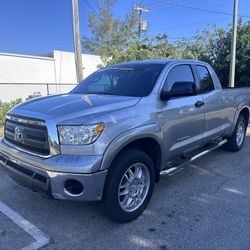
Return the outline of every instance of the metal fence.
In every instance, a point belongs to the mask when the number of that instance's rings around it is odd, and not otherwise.
[[[48,87],[53,86],[61,86],[59,87],[66,86],[75,86],[78,84],[68,83],[60,83],[62,84],[54,83],[0,83],[0,85],[17,85],[32,86],[44,86],[46,87],[47,95],[50,95],[50,88]]]

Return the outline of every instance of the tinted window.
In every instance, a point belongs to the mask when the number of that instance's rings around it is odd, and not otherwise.
[[[188,65],[181,65],[177,66],[172,69],[171,70],[168,75],[164,85],[164,91],[170,91],[172,87],[175,82],[195,82],[193,74],[190,66]]]
[[[138,65],[138,64],[124,66],[112,67],[100,70],[94,73],[87,78],[78,85],[71,93],[92,94],[105,94],[112,95],[135,96],[140,97],[148,95],[152,90],[165,64],[144,64]]]
[[[214,90],[214,85],[208,70],[205,66],[197,66],[198,71],[200,78],[200,83],[199,81],[200,88],[200,92],[203,93],[208,92]]]

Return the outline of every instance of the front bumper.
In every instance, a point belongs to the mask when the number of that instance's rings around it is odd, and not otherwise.
[[[46,159],[30,155],[26,153],[17,150],[13,147],[9,145],[2,139],[0,142],[0,168],[5,172],[13,179],[20,184],[31,189],[45,193],[49,196],[58,199],[85,201],[97,201],[102,199],[102,195],[107,172],[107,170],[101,171],[94,171],[100,168],[102,156],[81,156],[59,155]],[[76,195],[70,194],[65,188],[65,182],[69,180],[77,181],[83,185],[83,192]]]

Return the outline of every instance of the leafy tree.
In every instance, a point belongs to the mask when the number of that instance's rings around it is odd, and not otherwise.
[[[138,15],[133,10],[127,14],[125,20],[113,17],[113,8],[116,0],[97,0],[97,12],[89,14],[89,25],[92,34],[91,38],[84,38],[82,41],[83,52],[91,53],[100,55],[105,65],[113,64],[128,61],[150,59],[181,58],[206,61],[212,65],[216,71],[223,85],[228,87],[229,79],[231,41],[231,36],[232,30],[229,26],[227,29],[221,29],[214,26],[209,26],[205,29],[197,33],[193,40],[182,39],[174,43],[169,43],[167,34],[159,35],[152,37],[145,36],[139,41],[137,35]],[[236,63],[236,86],[250,86],[250,21],[244,23],[240,18],[238,25],[238,29]]]
[[[227,33],[230,32],[223,29],[219,29],[215,27],[205,29],[199,34],[195,38],[195,40],[192,46],[191,50],[197,57],[197,59],[208,62],[213,66],[217,73],[223,85],[227,86],[229,81],[228,78],[229,73],[230,57],[230,50],[231,40],[230,37],[232,36]]]
[[[152,59],[156,59],[175,58],[176,56],[176,50],[173,45],[171,45],[168,41],[168,36],[165,34],[161,35],[159,35],[155,37],[151,38],[146,37],[142,40],[137,40],[131,43],[123,50],[116,50],[112,57],[109,61],[108,64],[113,64],[123,62],[138,60]]]
[[[236,82],[237,82],[239,86],[250,86],[250,20],[246,23],[244,25],[240,19],[238,30],[237,50],[236,59],[237,57],[236,64]]]
[[[177,51],[175,47],[171,44],[169,43],[167,34],[161,34],[163,35],[158,35],[155,37],[151,43],[152,44],[152,48],[153,58],[157,59],[167,59],[165,58],[173,59],[177,57]]]
[[[194,57],[191,59],[198,59],[210,63],[214,68],[219,77],[221,82],[224,86],[228,86],[229,82],[230,59],[231,43],[231,38],[232,30],[230,27],[227,29],[220,29],[213,26],[205,29],[198,33],[193,41],[185,42],[180,41],[178,49],[179,49],[179,53],[186,54],[184,53],[189,53]],[[241,18],[238,23],[237,43],[236,58],[236,86],[250,86],[250,21],[243,23]]]
[[[87,53],[100,55],[104,63],[105,64],[120,51],[122,51],[128,47],[131,42],[136,40],[137,32],[138,17],[137,13],[133,10],[127,14],[125,20],[123,20],[114,17],[113,11],[113,7],[116,1],[114,0],[96,0],[97,4],[97,11],[89,13],[89,25],[92,35],[90,38],[84,37],[82,40],[82,48],[83,52]]]
[[[5,117],[8,111],[14,107],[18,104],[22,102],[22,99],[20,98],[18,99],[14,100],[16,101],[11,101],[10,103],[6,102],[2,102],[0,99],[0,125],[4,124]]]

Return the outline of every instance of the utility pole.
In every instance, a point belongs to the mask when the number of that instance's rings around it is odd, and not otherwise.
[[[140,41],[141,36],[142,26],[142,12],[150,12],[150,10],[148,9],[136,6],[135,5],[134,10],[135,10],[139,12],[139,16],[138,31],[138,38]]]
[[[72,0],[73,21],[73,27],[74,41],[75,59],[76,73],[77,79],[77,83],[81,82],[83,78],[83,74],[82,69],[83,69],[82,64],[81,44],[80,39],[80,32],[79,17],[78,4],[78,0]]]
[[[238,0],[234,0],[233,20],[232,31],[231,49],[230,67],[229,85],[230,87],[234,87],[235,85],[235,71],[236,55],[236,51],[237,33],[237,25],[238,7]]]

